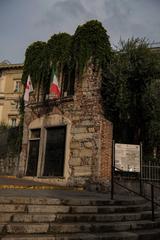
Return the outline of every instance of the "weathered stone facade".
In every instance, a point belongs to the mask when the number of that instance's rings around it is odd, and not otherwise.
[[[0,159],[0,175],[12,175],[12,176],[17,174],[18,166],[19,155],[18,152],[18,140],[19,128],[17,127],[13,128],[5,129],[0,129],[0,140],[1,138],[0,147],[0,154],[1,152]]]
[[[110,180],[111,172],[112,136],[112,124],[104,118],[102,107],[102,101],[100,92],[101,82],[101,73],[95,70],[93,65],[89,64],[82,78],[75,80],[75,93],[73,97],[65,97],[59,100],[54,100],[50,102],[48,106],[42,105],[44,106],[38,105],[34,108],[32,103],[25,109],[24,130],[21,156],[20,159],[19,174],[24,176],[26,174],[28,153],[29,149],[28,143],[29,137],[29,130],[40,128],[41,130],[40,145],[38,163],[37,174],[34,178],[42,180],[44,162],[45,148],[43,147],[45,144],[45,131],[46,127],[62,125],[66,125],[66,140],[65,149],[64,172],[64,176],[60,178],[56,177],[45,179],[45,181],[51,181],[54,183],[66,185],[85,185],[87,182],[92,183],[107,182]]]
[[[8,176],[15,176],[17,174],[18,160],[18,153],[17,156],[13,156],[12,154],[8,154],[6,157],[0,158],[0,175],[2,176],[6,175],[5,176],[7,175]]]

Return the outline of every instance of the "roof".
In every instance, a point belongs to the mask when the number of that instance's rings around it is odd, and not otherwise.
[[[150,49],[154,52],[159,53],[160,51],[160,42],[158,42],[154,43],[156,42],[150,44]]]
[[[0,69],[12,69],[23,68],[24,64],[21,63],[17,64],[13,64],[2,62],[0,62]]]
[[[151,43],[150,46],[152,48],[160,48],[160,42],[153,42],[155,43]]]
[[[151,50],[157,53],[159,53],[160,51],[160,47],[153,47],[155,48],[151,48]]]

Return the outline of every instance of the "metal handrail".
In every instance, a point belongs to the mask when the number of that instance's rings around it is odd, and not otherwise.
[[[114,179],[115,169],[115,152],[113,147],[112,155],[111,172],[111,198],[113,201],[114,197],[114,183],[127,190],[130,192],[131,192],[137,195],[142,197],[148,201],[151,202],[152,216],[152,221],[155,221],[155,206],[156,204],[159,208],[160,206],[160,204],[155,201],[154,192],[154,188],[160,189],[160,187],[157,186],[152,183],[144,182],[144,181],[142,182],[150,185],[151,197],[151,199],[147,197],[143,194],[142,193],[142,184],[141,173],[140,175],[140,179],[139,177],[140,183],[140,191],[139,193],[123,185],[118,182],[117,183]],[[118,169],[116,166],[116,169],[120,172],[125,172],[121,169]],[[114,140],[113,143],[114,145]]]
[[[144,182],[147,184],[152,185],[150,184],[154,185],[154,188],[156,188],[160,190],[160,186],[158,186],[154,184],[149,182]]]
[[[129,188],[123,185],[118,182],[114,181],[114,183],[127,190],[130,192],[131,192],[141,197],[143,197],[143,198],[151,203],[152,215],[152,221],[156,220],[155,219],[155,205],[159,207],[160,207],[160,204],[155,201],[154,196],[154,187],[156,187],[152,184],[150,183],[146,183],[150,185],[151,189],[151,199],[148,197]],[[112,193],[112,197],[113,195],[114,197],[114,193]],[[113,197],[111,198],[113,201]]]

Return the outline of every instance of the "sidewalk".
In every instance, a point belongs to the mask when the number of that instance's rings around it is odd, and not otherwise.
[[[47,183],[37,182],[35,181],[22,178],[18,178],[14,176],[0,176],[0,189],[4,187],[13,188],[13,187],[18,188],[18,187],[20,188],[24,187],[25,188],[30,187],[34,187],[38,186],[36,187],[46,186],[51,187],[52,185]]]
[[[111,198],[110,192],[106,193],[93,192],[84,190],[82,188],[81,190],[71,187],[66,187],[50,185],[46,183],[42,183],[24,179],[20,178],[10,177],[4,177],[0,176],[0,196],[3,197],[28,197],[45,198],[43,197],[49,198],[68,199],[72,199],[76,198],[80,199],[101,200],[110,200]],[[114,200],[128,199],[128,195],[118,193],[114,195]],[[130,199],[138,199],[141,197],[135,196],[130,196]]]
[[[0,190],[3,189],[24,189],[43,190],[57,190],[62,189],[60,190],[74,189],[66,186],[60,186],[54,185],[50,183],[40,182],[32,180],[22,178],[18,178],[14,176],[0,176]],[[80,189],[78,190],[82,190],[84,189]]]
[[[0,176],[0,186],[3,185],[11,185],[26,186],[31,186],[44,185],[41,183],[29,180],[24,179],[22,178],[18,178],[14,176]],[[47,185],[49,184],[44,184]]]
[[[6,196],[27,197],[40,197],[68,199],[76,198],[80,198],[84,199],[86,198],[95,199],[99,200],[103,198],[108,199],[110,194],[93,192],[89,192],[81,189],[81,190],[76,189],[72,187],[55,186],[50,184],[37,182],[20,178],[4,176],[0,176],[0,196]]]

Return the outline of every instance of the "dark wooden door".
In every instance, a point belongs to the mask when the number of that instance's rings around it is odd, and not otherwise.
[[[64,164],[65,146],[66,131],[66,127],[64,126],[59,126],[61,127],[47,128],[47,136],[46,145],[45,160],[43,176],[63,176]]]
[[[28,163],[26,175],[29,176],[37,176],[37,167],[38,163],[39,151],[39,140],[32,140],[30,141],[29,152]]]

